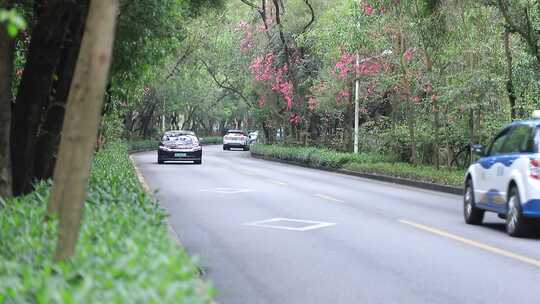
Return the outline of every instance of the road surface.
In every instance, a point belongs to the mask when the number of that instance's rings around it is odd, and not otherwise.
[[[170,223],[188,252],[199,257],[207,279],[218,289],[218,302],[228,304],[289,303],[293,304],[338,303],[540,303],[540,241],[538,236],[527,239],[512,239],[504,233],[503,221],[494,216],[487,216],[485,225],[477,227],[464,224],[461,213],[461,197],[305,168],[250,158],[248,151],[222,151],[221,146],[206,146],[204,150],[202,165],[182,164],[156,164],[156,152],[136,153],[134,158],[147,182],[170,215]]]

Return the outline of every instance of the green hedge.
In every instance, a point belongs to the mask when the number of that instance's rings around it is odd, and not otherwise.
[[[258,144],[251,147],[252,153],[272,158],[302,163],[317,168],[341,168],[361,172],[383,174],[393,176],[413,179],[421,181],[430,182],[453,186],[462,186],[465,171],[456,169],[446,168],[437,169],[429,166],[414,166],[410,164],[401,162],[396,162],[389,158],[382,155],[378,155],[362,153],[358,154],[349,153],[345,153],[310,147],[287,146],[281,145],[262,145]]]
[[[51,260],[54,251],[57,221],[43,222],[50,185],[43,183],[37,185],[36,191],[28,196],[0,201],[0,303],[210,303],[213,291],[201,283],[194,261],[170,238],[165,221],[166,214],[140,186],[127,153],[126,144],[113,143],[96,155],[93,165],[88,196],[76,255],[70,263],[55,264]]]
[[[139,140],[134,140],[128,141],[128,150],[131,151],[141,150],[150,149],[157,149],[158,145],[159,145],[159,141],[150,139],[143,139]]]

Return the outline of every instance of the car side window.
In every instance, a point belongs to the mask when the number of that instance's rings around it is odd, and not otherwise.
[[[489,150],[487,154],[489,156],[493,156],[497,155],[502,154],[502,149],[505,142],[507,138],[509,129],[505,129],[500,133],[497,136],[493,141],[490,146]]]
[[[501,154],[522,153],[532,153],[534,149],[534,142],[532,128],[526,125],[521,125],[513,128],[508,134],[508,138],[501,149]]]

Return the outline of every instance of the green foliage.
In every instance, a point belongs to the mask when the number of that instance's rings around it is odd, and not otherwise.
[[[157,149],[159,142],[158,140],[146,139],[140,139],[138,140],[131,140],[127,142],[128,149],[129,151],[133,151],[151,149]]]
[[[432,166],[420,165],[414,166],[408,163],[401,162],[389,163],[350,162],[343,167],[349,170],[367,173],[381,174],[427,182],[459,187],[462,187],[465,174],[464,170],[453,169],[445,168],[437,169]]]
[[[7,23],[6,29],[8,33],[11,37],[15,37],[20,31],[26,29],[27,24],[23,17],[14,9],[8,10],[4,9],[0,9],[0,24]]]
[[[431,166],[415,166],[402,162],[395,162],[389,157],[384,156],[381,154],[368,154],[364,153],[358,154],[336,152],[324,149],[319,149],[311,147],[301,147],[274,145],[258,145],[252,145],[251,153],[269,158],[291,161],[317,168],[332,168],[336,169],[341,168],[360,172],[382,174],[386,175],[412,179],[426,182],[430,182],[453,186],[461,186],[462,184],[465,172],[462,170],[443,168],[438,170]]]
[[[36,191],[27,196],[0,202],[0,303],[211,303],[212,291],[201,283],[194,262],[169,236],[165,222],[165,213],[141,187],[135,174],[124,144],[113,143],[96,155],[93,165],[83,222],[76,255],[70,263],[55,264],[51,261],[55,243],[57,220],[44,221],[50,185],[45,183],[37,184]]]

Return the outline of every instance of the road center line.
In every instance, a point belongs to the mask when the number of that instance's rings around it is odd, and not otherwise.
[[[345,201],[334,198],[333,197],[322,194],[316,194],[317,197],[327,200],[340,203],[345,203]]]
[[[522,262],[533,266],[540,267],[540,261],[535,259],[531,258],[518,254],[491,246],[478,242],[465,238],[453,234],[437,229],[433,228],[407,220],[400,219],[399,221],[400,223],[412,226],[418,229],[426,231],[437,235],[457,241],[473,247],[475,247],[495,254],[517,260]]]

